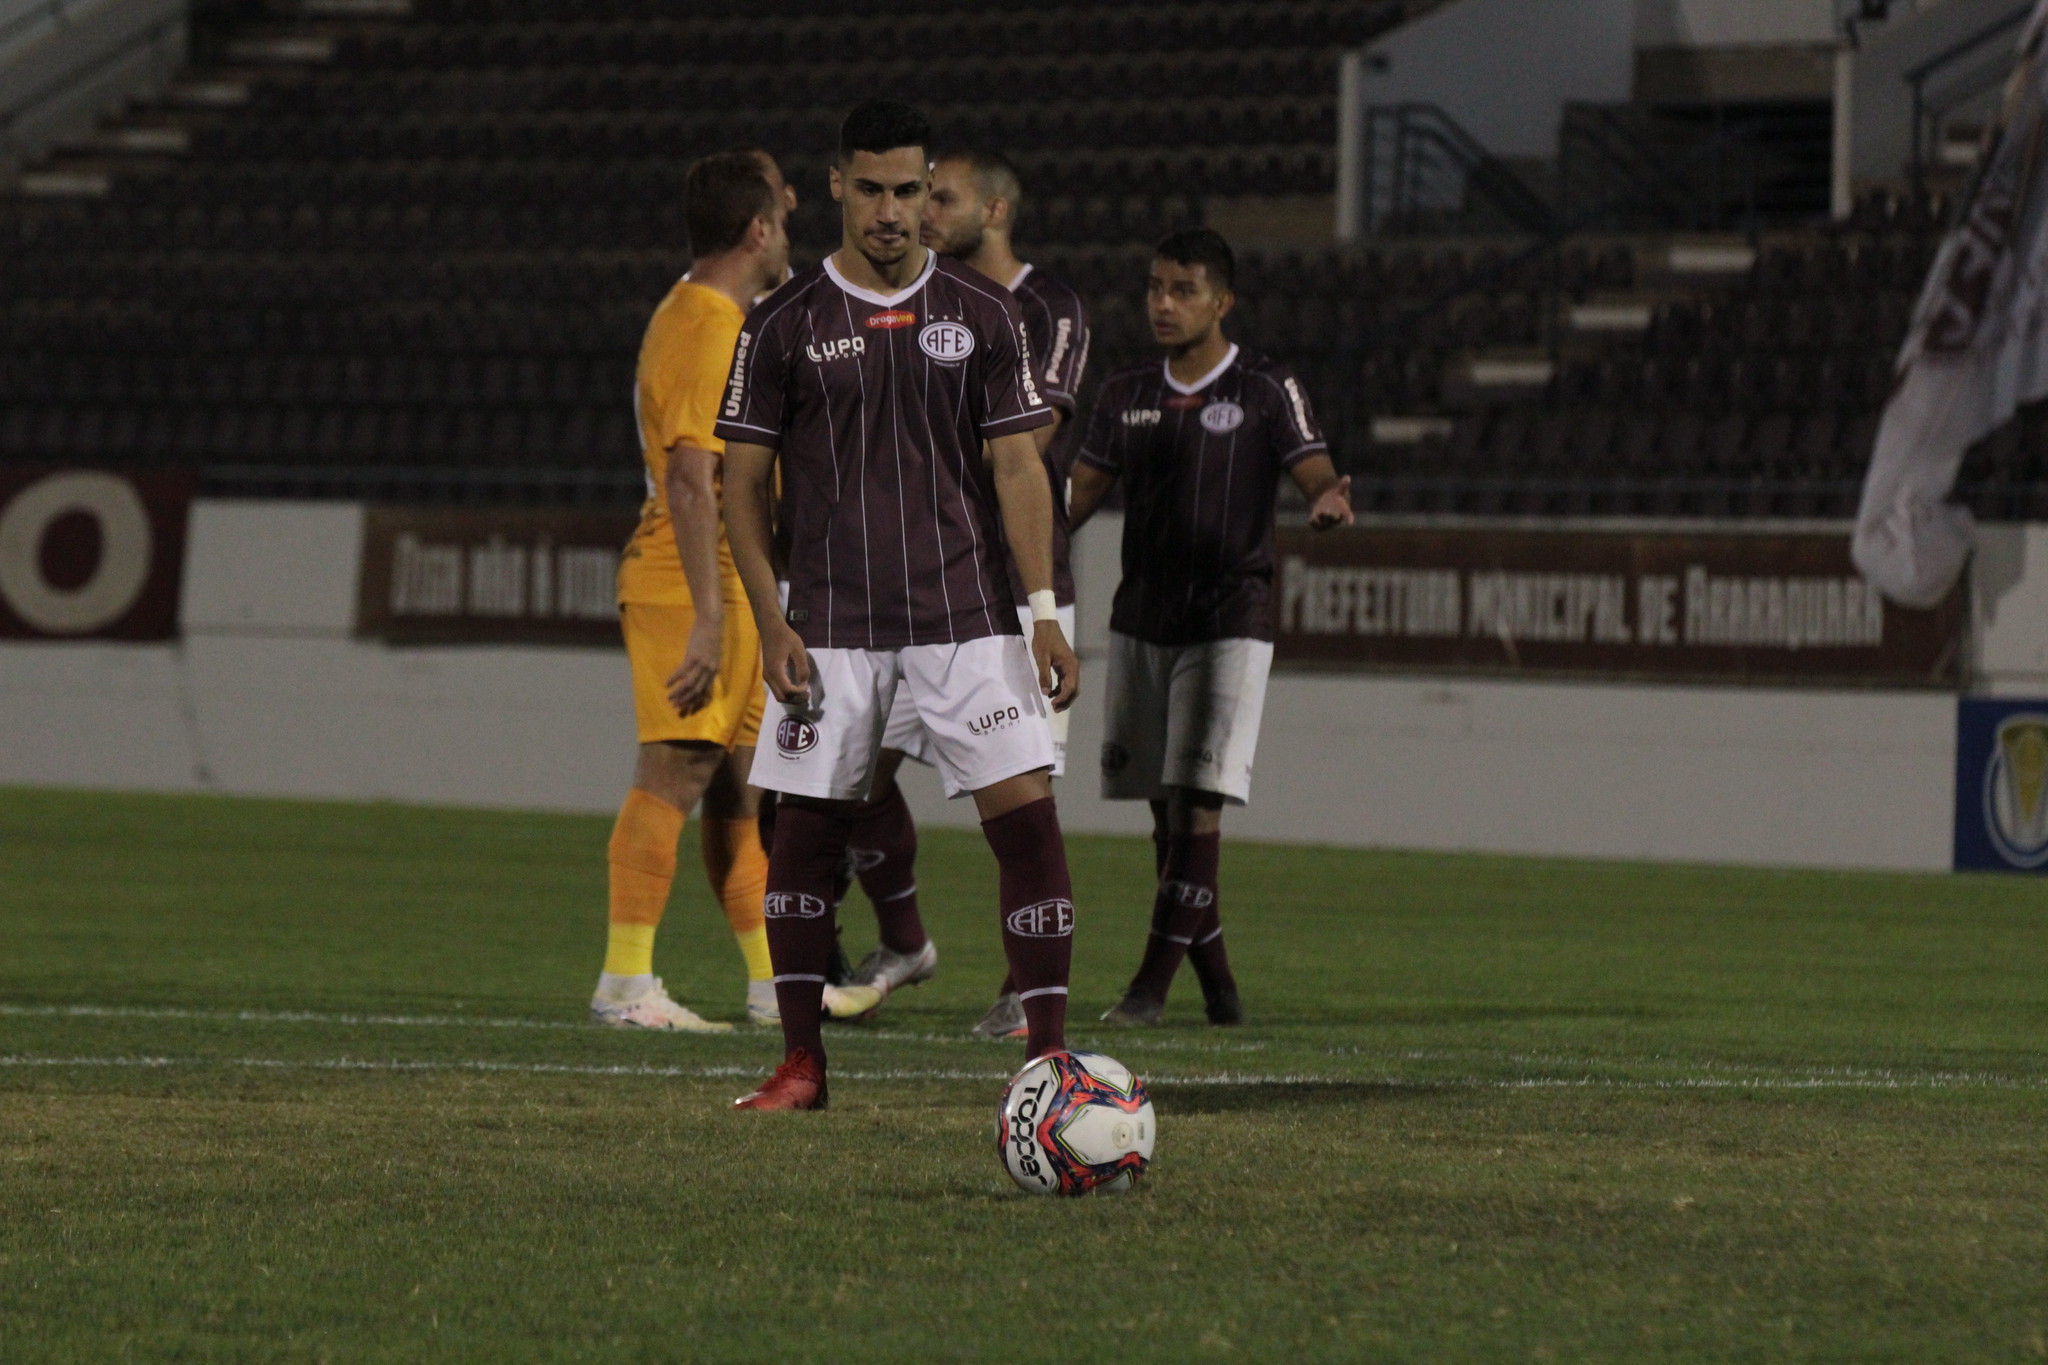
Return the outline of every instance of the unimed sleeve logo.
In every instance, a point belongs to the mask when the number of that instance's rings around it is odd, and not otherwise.
[[[1040,938],[1059,938],[1071,935],[1074,922],[1074,908],[1070,900],[1063,899],[1050,899],[1013,910],[1006,916],[1005,923],[1010,932],[1021,936]]]
[[[776,729],[776,743],[778,751],[785,756],[793,757],[804,753],[815,747],[820,737],[815,726],[800,716],[786,715],[778,723]]]

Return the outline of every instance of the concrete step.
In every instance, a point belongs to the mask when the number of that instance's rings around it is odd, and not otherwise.
[[[16,191],[24,197],[53,199],[72,198],[104,198],[112,192],[113,177],[104,171],[60,169],[46,169],[22,173],[16,183]]]
[[[277,34],[236,39],[229,44],[227,55],[231,60],[256,65],[286,66],[319,64],[332,61],[337,43],[331,36],[302,34]]]
[[[300,0],[298,11],[308,18],[339,18],[344,19],[409,17],[412,12],[411,0]]]
[[[244,80],[221,78],[196,78],[177,81],[164,93],[163,102],[167,107],[187,109],[221,109],[238,107],[247,103],[251,92],[250,83]]]

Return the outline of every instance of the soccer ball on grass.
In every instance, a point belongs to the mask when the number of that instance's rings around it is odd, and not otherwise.
[[[1035,1194],[1076,1196],[1093,1192],[1118,1192],[1133,1189],[1148,1167],[1157,1137],[1154,1111],[1142,1081],[1120,1063],[1098,1052],[1054,1052],[1033,1060],[1008,1084],[997,1109],[997,1140],[1005,1169],[1020,1187]]]

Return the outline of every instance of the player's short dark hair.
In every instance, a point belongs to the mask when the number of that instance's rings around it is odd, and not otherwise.
[[[695,259],[716,255],[741,245],[754,218],[773,216],[775,193],[768,177],[764,154],[755,149],[736,149],[707,155],[688,166],[685,183],[685,222],[690,252]]]
[[[922,154],[931,144],[931,128],[924,115],[911,105],[895,100],[873,99],[862,103],[849,112],[841,126],[838,157],[842,165],[849,163],[856,152],[881,153],[904,147],[917,147]]]
[[[1201,266],[1205,268],[1209,279],[1225,290],[1234,288],[1235,257],[1229,243],[1220,233],[1208,228],[1188,228],[1171,233],[1159,241],[1154,250],[1155,258],[1168,260],[1184,266]]]
[[[1010,203],[1012,222],[1022,201],[1023,189],[1020,175],[1014,163],[1006,156],[998,152],[975,149],[948,149],[933,158],[934,164],[947,161],[959,161],[966,165],[984,199],[1001,198]]]

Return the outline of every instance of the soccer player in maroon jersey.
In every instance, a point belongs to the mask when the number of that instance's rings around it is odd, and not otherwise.
[[[972,794],[999,868],[1002,939],[1027,1020],[1029,1057],[1063,1049],[1074,902],[1048,774],[1054,757],[1048,707],[1065,709],[1078,686],[1078,664],[1056,619],[1051,559],[1052,509],[1048,480],[1031,431],[1053,420],[1037,386],[1021,316],[1008,291],[919,243],[919,219],[930,190],[927,122],[907,104],[875,99],[847,115],[830,189],[842,206],[843,245],[755,306],[740,335],[716,432],[725,442],[728,540],[761,630],[764,673],[774,700],[753,782],[780,793],[765,906],[786,1060],[739,1108],[822,1109],[828,1098],[820,1022],[824,970],[834,942],[834,881],[848,844],[849,819],[869,797],[889,711],[900,688],[910,693],[949,788]],[[782,473],[781,520],[789,545],[787,605],[779,608],[770,537],[770,475],[779,456]],[[1033,623],[1028,646],[1011,603],[1004,549],[1007,543],[1028,589]]]
[[[1087,313],[1077,292],[1051,272],[1020,260],[1013,249],[1012,228],[1023,194],[1016,168],[1000,154],[972,150],[944,153],[933,163],[933,187],[922,218],[921,240],[927,248],[965,264],[1011,292],[1023,314],[1033,365],[1055,422],[1031,432],[1044,462],[1053,500],[1053,574],[1059,624],[1070,641],[1074,632],[1074,587],[1065,512],[1066,487],[1079,433],[1073,419],[1089,346]],[[854,819],[843,882],[857,876],[876,911],[880,942],[851,974],[851,983],[890,991],[930,979],[938,957],[918,915],[915,870],[916,829],[894,777],[903,757],[933,764],[932,743],[907,692],[900,690],[889,719],[871,801]],[[973,1031],[987,1037],[1024,1036],[1027,1028],[1014,984],[1006,979],[993,1006]],[[1053,715],[1054,777],[1064,775],[1068,711]],[[1012,562],[1013,599],[1026,629],[1030,629],[1030,608],[1021,573]]]
[[[1104,1021],[1125,1025],[1156,1024],[1182,957],[1192,958],[1213,1024],[1237,1025],[1244,1014],[1224,948],[1218,900],[1221,814],[1227,804],[1246,804],[1273,644],[1274,505],[1279,479],[1290,475],[1311,504],[1311,524],[1320,529],[1352,522],[1348,478],[1338,477],[1299,381],[1285,366],[1231,344],[1221,327],[1233,305],[1234,255],[1214,230],[1193,229],[1172,234],[1157,246],[1147,283],[1148,318],[1166,359],[1120,370],[1106,379],[1074,466],[1069,518],[1078,529],[1120,478],[1126,490],[1121,579],[1113,604],[1102,781],[1106,799],[1149,799],[1154,816],[1158,883],[1150,935],[1138,972]]]

